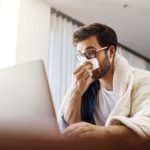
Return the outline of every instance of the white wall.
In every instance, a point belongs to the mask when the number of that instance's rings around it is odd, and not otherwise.
[[[21,0],[14,0],[16,1],[8,0],[0,0],[0,68],[3,68],[11,66],[15,64],[16,51],[16,47],[17,31],[18,23],[19,5],[19,1]]]
[[[44,0],[20,0],[20,9],[19,14],[18,31],[17,44],[16,57],[16,63],[20,63],[29,61],[41,58],[45,61],[46,66],[48,69],[48,58],[49,38],[49,31],[50,25],[49,27],[50,21],[50,5]]]

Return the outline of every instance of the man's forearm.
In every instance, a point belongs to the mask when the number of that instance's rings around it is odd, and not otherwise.
[[[98,128],[102,131],[100,131],[101,135],[98,136],[111,137],[111,136],[114,137],[122,137],[120,136],[127,137],[136,137],[137,136],[135,132],[126,126],[124,125],[110,125],[112,126],[102,127]]]
[[[63,132],[64,136],[76,137],[81,138],[90,138],[94,139],[109,138],[128,137],[137,137],[136,133],[127,127],[123,125],[117,125],[105,126],[101,126],[90,124],[85,122],[81,122],[79,123],[73,124],[65,129],[64,130]]]
[[[82,96],[78,89],[74,88],[70,90],[70,92],[66,98],[65,102],[64,111],[64,118],[66,122],[70,125],[70,124],[80,122],[81,120],[80,108],[81,106],[81,98]]]

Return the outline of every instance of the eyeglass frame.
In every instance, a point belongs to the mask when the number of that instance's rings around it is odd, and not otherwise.
[[[96,58],[96,53],[99,51],[106,50],[106,49],[110,47],[108,46],[106,46],[99,49],[91,50],[88,51],[86,50],[83,52],[79,51],[77,52],[77,56],[76,57],[78,61],[80,61],[79,54],[80,54],[84,55],[82,56],[88,59],[92,59],[90,58],[88,58],[85,54],[85,53],[90,52],[95,52],[95,57],[92,58]]]

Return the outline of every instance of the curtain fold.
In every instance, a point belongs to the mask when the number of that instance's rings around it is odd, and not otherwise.
[[[117,51],[118,53],[126,58],[131,66],[142,69],[146,70],[150,69],[148,67],[150,64],[149,62],[148,62],[144,59],[140,57],[135,55],[127,50],[120,46],[118,46]]]
[[[71,84],[71,81],[72,73],[76,66],[76,50],[72,45],[72,34],[73,32],[79,25],[72,20],[65,17],[56,11],[51,10],[53,11],[51,12],[50,25],[50,37],[49,56],[49,78],[51,89],[52,94],[56,111],[58,111],[59,107],[64,96]]]

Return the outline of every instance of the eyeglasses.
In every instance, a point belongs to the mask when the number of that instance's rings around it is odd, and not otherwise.
[[[86,57],[88,59],[96,58],[96,53],[99,51],[105,50],[109,48],[108,46],[95,50],[91,50],[87,51],[87,50],[84,52],[77,51],[79,52],[77,52],[77,56],[76,56],[78,61],[79,61],[84,57]]]

